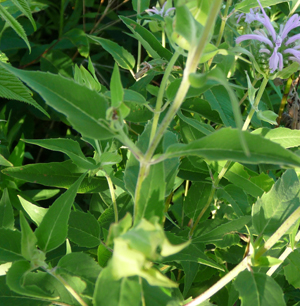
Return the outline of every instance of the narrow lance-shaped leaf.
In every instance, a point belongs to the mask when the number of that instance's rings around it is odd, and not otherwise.
[[[33,99],[28,88],[13,74],[5,69],[1,66],[0,67],[0,97],[2,97],[8,99],[16,100],[18,101],[25,102],[35,107],[48,117],[50,117],[48,113]]]
[[[249,157],[245,154],[244,149],[240,141],[240,133],[237,129],[225,128],[198,140],[192,142],[186,145],[180,144],[170,146],[166,153],[166,157],[169,158],[177,156],[191,155],[204,157],[210,160],[229,160],[254,164],[260,163],[264,163],[282,165],[300,166],[300,157],[293,153],[283,148],[279,145],[257,135],[253,135],[246,131],[242,132],[243,136],[246,141],[250,153]]]
[[[87,35],[87,36],[92,42],[96,42],[102,46],[107,52],[111,54],[120,67],[125,68],[123,69],[131,70],[134,68],[135,64],[135,60],[134,58],[127,50],[120,46],[118,44],[107,39],[102,38],[91,35]]]
[[[0,228],[5,228],[14,229],[14,218],[13,209],[10,200],[7,188],[6,187],[3,191],[3,193],[0,202]]]
[[[68,79],[60,75],[56,75],[42,72],[20,70],[0,62],[0,66],[11,72],[18,77],[41,95],[45,102],[60,112],[66,115],[71,124],[84,136],[94,139],[108,139],[114,136],[113,132],[109,129],[108,124],[105,119],[106,117],[106,111],[108,104],[104,96],[96,92],[78,84],[74,80]]]
[[[36,31],[37,27],[36,26],[35,20],[33,19],[29,4],[28,3],[26,0],[12,0],[12,1],[17,8],[29,19],[35,31]]]
[[[30,44],[28,40],[25,32],[22,26],[0,3],[0,14],[1,16],[14,31],[22,38],[28,47],[29,51],[31,51],[31,49]]]
[[[62,244],[65,240],[67,236],[67,226],[69,217],[74,200],[78,189],[82,181],[86,174],[83,174],[72,186],[53,203],[48,210],[41,223],[39,227],[36,229],[35,234],[38,240],[38,245],[43,251],[47,252],[56,248]]]

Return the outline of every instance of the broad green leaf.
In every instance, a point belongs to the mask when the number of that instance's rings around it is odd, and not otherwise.
[[[0,166],[4,166],[9,167],[13,166],[13,164],[11,162],[4,158],[4,156],[0,154]]]
[[[35,31],[37,30],[36,24],[34,19],[33,19],[29,4],[28,3],[26,0],[12,0],[13,4],[29,19]]]
[[[300,158],[293,153],[272,142],[257,135],[251,134],[245,131],[242,132],[243,136],[245,139],[251,156],[246,155],[240,142],[239,131],[235,129],[228,128],[224,128],[208,136],[185,145],[181,144],[170,146],[166,153],[167,158],[186,155],[201,156],[211,160],[230,160],[239,162],[243,162],[251,164],[263,163],[283,165],[300,166]]]
[[[260,256],[260,257],[254,260],[253,266],[266,267],[271,267],[275,265],[279,265],[282,264],[283,261],[274,257],[268,256]]]
[[[12,29],[22,38],[28,47],[29,51],[31,51],[31,49],[30,44],[28,40],[25,32],[23,28],[19,22],[9,13],[7,9],[5,9],[0,3],[0,14],[1,16]]]
[[[184,287],[183,296],[186,297],[186,295],[191,287],[192,284],[198,272],[199,266],[201,266],[197,263],[193,262],[189,262],[181,261],[181,264],[183,268],[185,274],[184,281]]]
[[[108,124],[105,119],[106,117],[106,111],[108,104],[104,96],[98,93],[78,84],[74,80],[68,79],[60,75],[56,75],[48,73],[34,71],[26,71],[17,69],[0,63],[4,67],[18,77],[41,95],[47,104],[66,115],[68,119],[75,129],[77,129],[83,136],[95,139],[108,139],[114,136],[113,132],[109,130]]]
[[[35,284],[25,285],[25,281],[26,275],[32,270],[31,264],[27,261],[18,261],[13,263],[13,264],[7,273],[6,278],[6,282],[9,288],[15,292],[22,295],[34,297],[38,297],[48,299],[57,299],[57,297],[53,297],[50,292],[45,291]]]
[[[65,240],[67,236],[67,229],[68,221],[72,206],[78,189],[82,181],[86,174],[83,174],[73,185],[52,204],[45,215],[41,223],[37,229],[36,228],[35,234],[38,240],[38,245],[43,252],[47,252],[56,248],[62,244]]]
[[[232,110],[231,101],[231,100],[226,90],[223,86],[214,86],[214,87],[208,90],[204,93],[205,100],[209,102],[212,109],[218,112],[220,117],[222,121],[225,126],[230,126],[235,127],[236,125],[234,119],[234,115]]]
[[[5,228],[13,230],[14,228],[14,215],[12,205],[9,196],[7,188],[6,187],[3,191],[2,196],[0,202],[0,228]]]
[[[300,288],[300,281],[299,277],[300,269],[300,255],[298,250],[294,250],[288,257],[287,260],[288,264],[283,267],[286,280],[293,286],[298,289]]]
[[[95,306],[108,306],[106,305],[115,306],[140,306],[141,292],[141,287],[139,283],[138,277],[130,278],[124,278],[117,280],[113,277],[112,272],[110,267],[106,267],[100,274],[97,280],[95,288],[93,300]]]
[[[121,67],[128,70],[132,70],[134,68],[135,64],[135,60],[133,56],[127,50],[120,46],[116,43],[110,40],[98,37],[91,35],[87,35],[88,38],[93,42],[95,42],[101,45],[106,51],[112,55],[114,59],[118,64]]]
[[[298,178],[294,170],[288,169],[282,176],[274,185],[270,191],[257,200],[257,202],[253,205],[252,214],[252,223],[254,227],[258,234],[263,235],[271,235],[277,230],[278,226],[284,222],[292,212],[298,208],[300,204],[300,199],[299,195],[300,185]]]
[[[190,46],[190,48],[196,44],[197,44],[197,38],[196,40],[197,31],[197,27],[201,25],[197,23],[189,10],[186,5],[181,5],[183,6],[177,6],[176,9],[176,15],[174,25],[175,25],[174,30],[177,33],[181,36],[187,41]]]
[[[167,60],[170,60],[172,56],[172,53],[168,50],[163,47],[153,34],[143,27],[131,19],[128,18],[123,16],[120,16],[120,18],[131,31],[134,35],[136,39],[140,41],[143,46],[150,55],[150,56],[154,58],[154,59],[163,58]]]
[[[139,14],[149,8],[150,0],[133,0],[132,3],[133,9]],[[139,12],[138,10],[139,7]],[[139,1],[139,5],[138,3]]]
[[[202,251],[202,249],[201,249],[196,245],[192,242],[185,248],[177,253],[173,255],[168,256],[162,259],[161,261],[166,263],[174,261],[189,262],[193,262],[208,266],[219,270],[224,271],[223,267],[208,257],[204,252],[204,246]],[[187,242],[181,237],[176,236],[172,233],[166,231],[166,235],[169,241],[174,244],[177,244]]]
[[[89,46],[89,42],[87,37],[84,31],[80,29],[76,28],[74,28],[63,35],[63,37],[69,39],[77,48],[80,55],[86,58],[89,56],[90,47]]]
[[[213,229],[193,239],[194,242],[208,242],[208,243],[214,240],[220,240],[224,239],[224,236],[229,233],[241,230],[242,228],[250,222],[251,218],[250,216],[244,216],[237,219],[233,220],[220,225]]]
[[[9,262],[16,261],[24,259],[21,254],[21,234],[19,231],[15,230],[15,231],[8,229],[0,228],[0,260],[2,261]]]
[[[162,306],[169,305],[178,306],[182,304],[178,301],[178,298],[172,296],[172,294],[171,289],[163,288],[155,286],[151,286],[147,281],[143,280],[142,281],[142,295],[145,301],[145,306]]]
[[[9,161],[15,166],[20,166],[23,164],[25,149],[25,144],[20,140],[16,146],[15,147],[9,158]]]
[[[197,182],[192,184],[191,188],[189,190],[184,202],[184,210],[185,214],[195,222],[198,217],[200,213],[207,203],[212,187],[213,186],[209,183]],[[201,218],[206,218],[210,215],[210,210],[207,210],[207,213]]]
[[[73,242],[80,246],[90,248],[97,247],[100,243],[100,225],[96,219],[92,214],[78,211],[71,211],[68,224],[68,238]]]
[[[259,120],[267,122],[273,125],[277,125],[278,124],[276,120],[276,119],[278,116],[277,114],[270,110],[260,111],[260,109],[257,113],[257,117]]]
[[[111,251],[107,249],[108,248],[103,245],[104,244],[100,244],[98,247],[97,252],[97,256],[99,265],[103,268],[105,268],[106,267],[108,262],[112,255],[112,249]]]
[[[30,189],[32,190],[27,190],[22,192],[22,195],[25,195],[31,198],[32,200],[37,202],[42,200],[46,200],[51,198],[58,194],[60,191],[60,189]]]
[[[10,72],[4,68],[8,66],[2,66],[1,62],[0,64],[0,97],[25,102],[37,108],[38,109],[49,118],[50,117],[48,113],[33,99],[31,94],[30,92],[25,86],[14,74]]]
[[[62,162],[43,164],[34,164],[26,165],[22,167],[12,167],[2,170],[4,174],[22,180],[29,182],[38,183],[47,186],[52,186],[62,188],[69,188],[80,176],[80,175],[87,170],[80,168],[73,164],[71,160],[67,160],[69,161]],[[78,193],[95,193],[109,189],[105,177],[97,177],[85,178],[78,191]]]
[[[246,13],[249,13],[250,8],[253,8],[258,6],[257,0],[246,0],[237,4],[235,7],[236,10],[239,10]],[[262,0],[260,1],[263,7],[275,5],[279,3],[286,2],[286,0]]]
[[[54,139],[44,139],[34,140],[28,139],[22,140],[26,143],[34,144],[47,149],[64,153],[69,156],[70,159],[79,167],[89,170],[96,169],[97,167],[94,160],[86,158],[82,152],[78,142],[75,141],[71,139],[56,138]]]
[[[192,99],[188,99],[181,105],[181,109],[187,111],[191,113],[197,113],[212,121],[216,123],[222,123],[222,121],[220,117],[218,112],[212,109],[208,101],[199,98],[196,98]]]
[[[21,250],[22,256],[26,259],[30,261],[32,260],[35,253],[37,251],[36,247],[37,241],[37,239],[30,226],[29,225],[22,212],[20,212],[20,216],[21,236]]]
[[[257,134],[263,136],[263,137],[281,145],[282,147],[287,148],[296,147],[300,146],[300,130],[292,130],[287,128],[281,127],[279,127],[275,129],[263,128],[259,128],[253,131],[252,134]]]
[[[56,273],[59,274],[68,274],[72,276],[77,276],[81,278],[85,282],[87,286],[83,293],[89,296],[93,296],[94,289],[96,280],[98,276],[101,271],[101,267],[96,263],[94,259],[87,254],[81,253],[75,252],[77,253],[71,253],[64,256],[58,261]]]
[[[262,273],[250,272],[246,270],[239,274],[233,284],[236,289],[239,293],[239,296],[242,302],[241,306],[251,306],[255,305],[262,306],[285,306],[286,304],[283,297],[283,293],[281,288],[278,284],[274,279],[267,275]]]
[[[20,196],[18,196],[20,202],[22,206],[33,222],[38,226],[39,226],[42,220],[48,209],[46,208],[40,207],[31,203]]]
[[[124,218],[123,218],[117,223],[112,223],[109,229],[109,233],[107,239],[107,244],[109,245],[113,245],[113,243],[114,239],[126,233],[132,226],[132,218],[130,214],[128,213],[127,213]]]

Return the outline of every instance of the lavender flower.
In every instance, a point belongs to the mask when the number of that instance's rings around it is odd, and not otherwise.
[[[167,0],[163,5],[161,9],[160,10],[155,7],[152,7],[152,9],[147,9],[144,11],[148,12],[155,13],[153,14],[160,15],[162,17],[168,16],[169,12],[173,11],[176,8],[172,7],[166,10],[166,12],[164,12],[165,6],[167,2]]]
[[[259,7],[255,7],[257,8],[251,8],[249,13],[240,13],[236,14],[235,18],[237,18],[237,23],[239,23],[242,18],[245,18],[245,22],[249,24],[253,22],[255,19],[256,21],[256,14],[259,10]]]
[[[300,47],[295,45],[295,41],[300,40],[300,34],[297,34],[291,37],[288,37],[289,32],[295,28],[300,27],[300,17],[296,14],[289,18],[285,25],[286,26],[280,25],[280,29],[278,35],[276,32],[269,18],[266,14],[259,0],[257,0],[261,9],[263,15],[256,13],[251,17],[258,21],[265,27],[266,31],[265,33],[263,30],[255,30],[254,33],[256,34],[248,34],[240,36],[236,40],[236,44],[246,40],[256,40],[262,43],[260,46],[259,52],[261,59],[261,63],[264,63],[268,57],[269,63],[269,68],[271,73],[273,73],[278,69],[280,72],[283,68],[284,64],[290,60],[300,63],[300,51],[298,50]]]

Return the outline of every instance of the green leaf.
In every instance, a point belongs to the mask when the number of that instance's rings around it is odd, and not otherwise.
[[[18,196],[20,202],[22,206],[33,222],[38,226],[39,226],[42,220],[48,209],[35,205],[21,197],[22,196]]]
[[[111,106],[117,108],[122,104],[123,100],[123,96],[124,94],[120,76],[120,73],[117,64],[115,63],[112,75],[110,84],[111,94]]]
[[[287,259],[288,263],[287,265],[283,267],[286,280],[293,286],[298,289],[300,288],[300,281],[299,277],[300,269],[300,255],[298,250],[294,250],[288,257]]]
[[[78,143],[78,142],[75,141],[71,139],[55,138],[57,139],[44,139],[34,140],[28,139],[22,140],[26,143],[34,144],[47,149],[64,153],[69,156],[70,159],[79,167],[89,170],[95,169],[98,167],[93,159],[89,159],[84,156]]]
[[[258,119],[269,123],[274,125],[278,125],[278,124],[276,120],[278,116],[277,114],[270,110],[266,110],[264,111],[258,111],[257,113],[257,117]]]
[[[283,223],[287,219],[290,214],[299,207],[300,203],[300,199],[299,194],[300,184],[297,175],[293,169],[288,169],[282,176],[274,185],[270,191],[257,200],[257,202],[253,205],[252,214],[252,223],[254,227],[258,234],[263,235],[261,234],[269,235],[273,234],[278,228],[278,225]]]
[[[87,37],[84,31],[80,29],[76,28],[74,28],[63,35],[64,38],[70,39],[73,44],[78,48],[78,51],[80,55],[86,58],[89,56],[89,42]]]
[[[47,292],[43,290],[38,286],[34,284],[30,285],[24,285],[25,281],[25,278],[28,272],[30,272],[32,268],[30,263],[27,261],[16,261],[18,262],[14,262],[10,269],[8,271],[6,277],[6,282],[9,288],[15,292],[26,296],[37,297],[49,299],[57,299],[57,297],[53,297],[50,292]]]
[[[134,35],[136,39],[140,41],[143,46],[149,54],[149,55],[155,59],[162,58],[167,59],[165,60],[170,60],[172,56],[172,53],[168,50],[163,47],[153,34],[143,27],[131,19],[128,18],[123,16],[119,16],[120,18],[131,31]]]
[[[20,216],[21,236],[21,252],[24,258],[30,261],[33,259],[34,253],[38,250],[36,249],[37,239],[35,235],[29,225],[22,212],[20,212]]]
[[[291,152],[272,142],[257,135],[251,134],[245,131],[242,132],[250,152],[250,156],[248,156],[244,153],[243,148],[240,142],[239,131],[235,129],[228,128],[224,128],[208,136],[185,145],[181,144],[170,146],[167,151],[166,154],[168,158],[178,156],[188,155],[201,156],[211,160],[230,160],[239,162],[243,162],[251,164],[263,163],[283,165],[300,166],[300,158]]]
[[[28,40],[25,32],[23,28],[19,22],[9,13],[7,9],[5,9],[0,3],[0,14],[1,16],[12,29],[22,38],[28,47],[29,51],[31,51],[31,49],[30,44]]]
[[[96,42],[102,46],[106,51],[112,55],[114,59],[118,64],[121,67],[128,70],[132,70],[134,68],[135,64],[135,59],[127,50],[120,46],[116,43],[110,40],[98,37],[91,35],[87,35],[87,36],[92,42]]]
[[[0,228],[14,229],[14,215],[13,210],[9,196],[7,188],[6,187],[3,191],[2,196],[0,202]]]
[[[275,129],[263,128],[259,128],[253,131],[252,134],[257,134],[263,136],[263,137],[281,145],[282,147],[287,148],[296,147],[300,146],[300,130],[292,130],[287,128],[281,127],[279,127]]]
[[[10,167],[14,165],[9,161],[3,157],[4,156],[0,154],[0,166],[5,166]]]
[[[283,261],[279,259],[269,256],[260,256],[259,258],[255,259],[253,266],[266,267],[271,267],[275,265],[279,265],[282,264]]]
[[[92,90],[95,90],[96,92],[100,92],[101,88],[101,85],[97,79],[98,78],[93,77],[89,71],[85,69],[83,65],[80,66],[80,68],[76,65],[75,64],[74,78],[77,83],[81,85],[83,85]]]
[[[61,275],[68,274],[72,276],[77,276],[86,283],[87,286],[83,294],[92,297],[94,292],[95,284],[99,274],[102,270],[100,266],[96,263],[94,259],[87,254],[83,253],[71,253],[62,257],[57,264],[57,268],[56,273]]]
[[[284,300],[282,290],[278,284],[274,279],[267,275],[262,273],[250,272],[246,270],[239,274],[234,282],[234,286],[239,293],[239,296],[242,301],[242,306],[251,306],[255,305],[264,306],[285,306],[286,304]]]
[[[33,99],[31,93],[18,78],[12,73],[6,70],[4,64],[3,63],[3,67],[0,61],[0,97],[4,98],[9,99],[25,102],[37,108],[38,109],[49,118],[50,118],[49,114]]]
[[[195,222],[198,217],[198,216],[207,203],[211,190],[212,186],[210,183],[197,182],[192,184],[191,188],[189,190],[184,202],[184,210],[185,214]],[[208,217],[210,213],[210,210],[207,210],[207,212],[203,218]]]
[[[43,164],[34,164],[26,165],[22,167],[12,167],[2,170],[3,173],[9,176],[29,182],[38,183],[47,186],[52,186],[62,188],[68,188],[87,170],[79,168],[73,164],[71,160],[67,160],[69,161],[62,162]],[[85,178],[78,191],[78,193],[96,193],[102,191],[104,191],[108,189],[106,178],[97,176],[90,178]]]
[[[97,247],[100,243],[100,225],[96,219],[92,214],[78,211],[71,211],[68,225],[68,238],[73,242],[80,246],[90,248]]]
[[[213,229],[193,239],[193,242],[210,242],[214,240],[220,240],[224,239],[224,236],[229,233],[241,230],[242,228],[250,222],[251,218],[250,216],[244,216],[237,219],[233,220],[220,225]]]
[[[29,4],[28,4],[26,0],[12,0],[13,4],[29,19],[34,29],[35,32],[37,29],[35,21],[32,16],[32,15]]]
[[[113,278],[112,272],[110,267],[106,267],[100,274],[97,280],[95,288],[93,300],[95,306],[108,306],[106,305],[115,306],[140,306],[141,294],[141,287],[139,283],[138,277],[124,278],[117,280]]]
[[[132,2],[132,6],[135,11],[139,14],[149,8],[150,0],[133,0]],[[139,3],[139,13],[138,10],[138,1]]]
[[[21,234],[20,232],[15,230],[15,231],[8,229],[0,228],[0,237],[1,235],[0,244],[0,260],[2,261],[9,262],[16,261],[24,259],[21,254]]]
[[[256,0],[246,0],[237,4],[235,8],[237,10],[239,10],[246,13],[249,13],[250,8],[253,8],[258,6]],[[284,0],[262,0],[260,1],[263,7],[276,5],[276,4],[284,2],[287,2]]]
[[[1,63],[0,64],[30,86],[43,97],[47,104],[66,115],[71,124],[84,136],[94,139],[108,139],[114,136],[113,132],[109,129],[108,124],[105,119],[106,117],[106,109],[108,108],[108,104],[104,96],[98,93],[78,84],[74,80],[68,79],[60,75],[56,75],[48,73],[34,71],[26,71],[17,69]]]
[[[67,236],[67,226],[69,217],[74,200],[78,189],[82,181],[86,174],[83,174],[73,185],[52,204],[45,215],[41,223],[37,229],[36,228],[35,234],[38,240],[38,245],[45,253],[56,248],[62,244],[65,240]]]
[[[110,251],[102,244],[101,243],[98,247],[97,252],[98,262],[101,267],[104,268],[106,267],[109,259],[111,258],[112,254],[112,250]]]
[[[185,298],[187,294],[192,285],[193,282],[198,272],[198,270],[200,266],[198,263],[192,262],[188,262],[182,261],[181,264],[183,268],[185,274],[184,281],[184,288],[183,295]]]

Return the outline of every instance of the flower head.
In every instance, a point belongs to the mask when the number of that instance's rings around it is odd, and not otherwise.
[[[166,10],[166,12],[164,12],[166,3],[168,2],[166,1],[163,5],[161,9],[160,10],[155,7],[152,7],[152,9],[147,9],[145,10],[149,13],[150,12],[154,14],[159,15],[162,17],[168,16],[169,12],[173,11],[174,9],[175,11],[175,7],[172,7]]]
[[[285,25],[280,25],[279,33],[276,32],[269,18],[265,12],[259,0],[257,0],[261,10],[263,14],[256,13],[251,17],[260,22],[265,28],[266,32],[262,30],[255,30],[254,33],[256,34],[248,34],[240,36],[236,40],[236,44],[246,40],[257,40],[263,44],[260,44],[259,53],[264,63],[268,57],[270,73],[273,73],[277,70],[282,71],[285,61],[296,61],[300,63],[300,51],[298,51],[299,46],[295,46],[294,42],[300,39],[300,34],[295,35],[291,37],[288,37],[289,32],[295,28],[300,27],[300,17],[296,14],[289,18]]]

